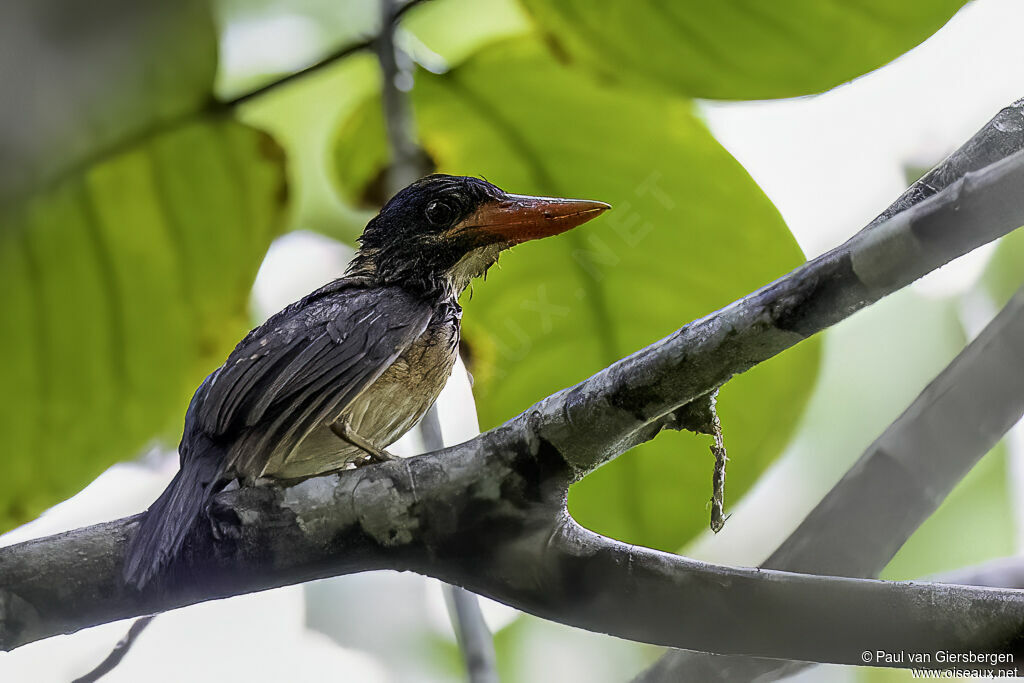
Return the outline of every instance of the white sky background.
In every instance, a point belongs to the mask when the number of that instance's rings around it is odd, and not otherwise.
[[[929,166],[957,147],[1003,107],[1024,95],[1024,3],[1019,0],[975,0],[932,38],[891,65],[818,97],[751,103],[705,103],[701,106],[716,137],[735,155],[774,202],[809,257],[840,243],[882,211],[906,187],[902,169],[907,162]],[[346,672],[335,680],[396,681],[381,664],[362,654],[341,648],[305,627],[303,590],[297,587],[180,610],[160,618],[108,681],[240,680],[257,682],[321,680],[324,671]],[[40,520],[0,537],[2,545],[140,511],[158,495],[173,471],[128,462],[112,468],[78,496],[46,513]],[[339,274],[347,257],[347,249],[315,234],[292,233],[274,244],[256,282],[255,301],[259,310],[268,314]],[[64,682],[95,664],[126,630],[124,622],[44,641],[0,656],[0,681]],[[951,293],[969,286],[985,261],[983,254],[924,285],[933,292]],[[449,632],[436,587],[429,588],[425,620],[437,634]],[[233,35],[228,54],[263,50],[268,37],[260,34],[246,46],[244,35]],[[211,665],[224,645],[231,651],[230,670]],[[560,651],[550,656],[574,658],[573,651]],[[586,669],[561,666],[565,674]],[[287,673],[274,662],[288,662]],[[495,626],[505,617],[495,612]]]

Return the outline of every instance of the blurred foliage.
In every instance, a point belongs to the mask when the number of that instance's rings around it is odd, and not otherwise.
[[[987,267],[983,277],[983,283],[996,304],[1000,306],[1004,305],[1020,287],[1024,286],[1024,230],[1019,229],[1001,238],[995,252]]]
[[[314,74],[283,90],[269,93],[266,97],[242,107],[239,113],[241,120],[268,131],[285,150],[289,162],[287,167],[289,184],[291,189],[288,228],[314,230],[352,245],[374,212],[367,208],[347,204],[338,198],[325,171],[330,157],[329,141],[338,117],[348,115],[378,89],[379,75],[375,57],[369,53],[356,55],[327,71]],[[330,102],[324,106],[310,106],[310,102]]]
[[[475,58],[442,75],[421,74],[413,94],[422,143],[443,172],[478,174],[514,192],[597,198],[611,202],[615,210],[597,222],[556,238],[516,248],[465,301],[464,327],[482,427],[493,427],[550,393],[581,380],[628,353],[770,281],[801,262],[801,254],[771,203],[693,114],[688,99],[600,85],[555,61],[536,41],[519,39],[491,46]],[[674,551],[706,525],[712,460],[707,439],[675,434],[663,436],[606,466],[573,487],[569,505],[581,523],[624,540]],[[738,497],[785,445],[813,384],[819,354],[813,340],[733,381],[723,390],[719,405],[734,463],[729,480],[729,495]],[[335,150],[340,186],[356,201],[387,161],[379,101],[373,100],[341,126]]]
[[[280,150],[267,136],[236,123],[221,121],[186,125],[147,140],[65,179],[0,214],[0,287],[5,293],[5,314],[0,320],[0,353],[7,367],[0,409],[0,430],[5,436],[4,476],[0,478],[0,529],[23,522],[75,492],[117,460],[131,457],[157,434],[177,432],[190,394],[205,374],[217,365],[247,327],[247,301],[253,278],[276,229],[283,200]]]
[[[247,326],[247,302],[252,280],[277,227],[284,202],[281,149],[266,135],[213,113],[198,115],[209,101],[216,67],[216,36],[207,3],[193,1],[163,5],[104,0],[84,8],[54,2],[5,4],[2,13],[20,33],[5,44],[5,55],[27,69],[4,74],[4,93],[15,95],[3,109],[0,145],[5,152],[0,179],[0,287],[5,293],[5,314],[0,321],[0,352],[7,368],[0,408],[0,428],[7,444],[0,490],[0,530],[25,521],[78,490],[114,462],[133,456],[156,435],[177,433],[188,398],[204,374],[217,365]]]
[[[885,579],[900,580],[915,579],[1014,554],[1015,525],[1010,491],[1007,482],[1008,459],[1005,446],[1001,443],[985,456],[956,487],[938,509],[914,534],[900,550],[880,576]]]
[[[718,0],[714,2],[665,2],[661,0],[641,0],[627,3],[614,0],[521,0],[555,51],[568,59],[577,59],[603,74],[630,82],[638,78],[692,97],[715,99],[760,99],[790,97],[824,91],[885,64],[924,40],[940,27],[968,0],[856,0],[777,0],[769,3],[756,0]]]
[[[69,3],[63,0],[31,0],[0,3],[0,42],[3,46],[4,67],[0,72],[4,104],[0,109],[0,203],[54,181],[62,173],[87,163],[103,150],[189,113],[206,103],[216,68],[216,33],[206,0],[184,0],[172,3],[140,3],[133,0],[98,0],[88,3]]]

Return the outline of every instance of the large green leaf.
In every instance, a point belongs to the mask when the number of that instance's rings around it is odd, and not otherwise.
[[[284,198],[280,149],[264,134],[234,122],[214,120],[183,125],[140,143],[26,198],[0,213],[0,288],[4,294],[4,314],[0,319],[0,357],[5,358],[4,390],[0,395],[0,432],[5,437],[0,483],[0,529],[25,520],[76,491],[116,460],[128,457],[159,433],[178,431],[188,397],[203,375],[218,363],[245,328],[248,293],[262,257],[276,231]]]
[[[175,2],[139,2],[135,0],[98,0],[82,3],[59,0],[7,0],[0,4],[0,36],[4,66],[0,68],[0,90],[5,98],[0,114],[0,202],[6,202],[95,158],[99,152],[201,107],[209,98],[216,67],[216,34],[207,0],[179,0]]]
[[[800,253],[777,212],[735,160],[718,145],[684,100],[638,91],[598,86],[582,73],[559,65],[536,42],[522,41],[493,46],[444,76],[420,75],[413,95],[423,143],[443,171],[482,175],[511,191],[597,198],[616,207],[607,216],[563,236],[518,247],[465,302],[464,327],[483,427],[495,426],[549,393],[582,380],[611,362],[775,278],[802,261]],[[706,525],[712,461],[706,438],[670,433],[611,463],[572,488],[569,506],[582,523],[625,540],[673,550]],[[818,361],[818,346],[808,342],[730,383],[722,390],[720,409],[732,458],[728,489],[732,500],[747,488],[785,443],[813,383]],[[354,197],[381,166],[385,152],[378,102],[372,101],[343,125],[335,150],[341,190]]]
[[[728,0],[676,2],[669,0],[521,0],[557,52],[627,81],[637,78],[666,86],[689,96],[717,99],[754,99],[788,97],[823,91],[886,64],[937,31],[967,0]]]
[[[350,56],[333,68],[304,78],[289,87],[271,93],[243,106],[239,114],[242,120],[269,132],[286,151],[291,186],[289,229],[313,229],[351,243],[371,216],[365,208],[346,205],[339,200],[324,169],[329,163],[330,140],[338,118],[347,116],[378,88],[379,76],[375,57],[369,53]]]

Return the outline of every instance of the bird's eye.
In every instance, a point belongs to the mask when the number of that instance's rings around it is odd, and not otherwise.
[[[425,211],[425,215],[428,221],[432,224],[438,226],[446,225],[453,217],[454,211],[450,205],[442,201],[434,200],[429,203]]]

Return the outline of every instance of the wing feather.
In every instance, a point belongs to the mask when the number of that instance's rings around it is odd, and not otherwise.
[[[279,441],[287,441],[286,447],[292,447],[323,420],[331,419],[379,377],[409,345],[422,334],[431,319],[431,306],[398,288],[335,287],[326,288],[289,307],[249,334],[236,348],[224,365],[206,380],[193,401],[199,428],[211,437],[230,437],[244,430],[265,430],[256,438],[262,448],[277,447]]]

